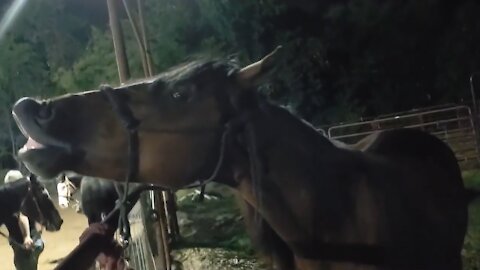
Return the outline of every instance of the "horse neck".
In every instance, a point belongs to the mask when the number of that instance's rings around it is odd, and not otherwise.
[[[318,162],[338,150],[331,142],[312,127],[294,116],[284,109],[269,105],[267,107],[254,113],[246,128],[246,133],[250,132],[254,133],[253,139],[258,157],[252,157],[251,150],[242,152],[251,152],[247,158],[239,156],[232,166],[232,170],[235,186],[241,197],[261,215],[284,240],[288,238],[296,239],[305,238],[302,221],[306,223],[310,221],[298,217],[307,215],[303,215],[302,211],[312,211],[311,199],[314,195],[308,187],[317,180]],[[251,166],[260,166],[259,173],[256,180]],[[250,160],[258,159],[258,165],[244,160]],[[250,140],[246,134],[247,148]]]
[[[274,105],[264,105],[262,109],[257,111],[257,113],[253,115],[251,125],[260,152],[271,150],[272,154],[281,154],[289,158],[305,159],[307,161],[320,153],[324,155],[337,151],[337,147],[328,139],[322,135],[311,125],[305,121],[300,119],[285,109]],[[289,169],[293,169],[288,166],[282,168]],[[263,158],[269,159],[268,155]]]
[[[25,178],[23,178],[9,184],[11,188],[14,193],[20,196],[23,196],[28,192],[30,183],[29,184],[29,180]]]
[[[40,217],[40,212],[39,214],[40,209],[38,209],[36,203],[34,202],[33,195],[29,194],[25,199],[21,210],[29,219],[29,221],[41,222]]]
[[[12,195],[12,200],[11,205],[14,205],[16,208],[18,205],[18,210],[21,204],[25,198],[28,194],[30,184],[28,179],[24,178],[22,178],[10,184],[6,184],[6,188],[10,190]]]

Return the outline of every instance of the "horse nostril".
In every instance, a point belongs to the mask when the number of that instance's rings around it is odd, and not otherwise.
[[[43,103],[38,110],[36,119],[42,123],[43,123],[47,122],[52,119],[54,115],[54,111],[52,106],[49,104]]]

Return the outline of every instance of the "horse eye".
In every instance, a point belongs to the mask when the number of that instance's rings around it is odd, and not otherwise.
[[[170,95],[174,102],[186,102],[190,100],[191,100],[192,97],[194,92],[193,89],[189,88],[185,89],[183,89],[172,92]]]
[[[183,95],[179,92],[176,92],[172,93],[172,98],[177,99],[178,99],[182,98]]]

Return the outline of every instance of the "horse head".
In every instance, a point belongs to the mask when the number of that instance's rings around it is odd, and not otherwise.
[[[49,231],[56,231],[60,230],[63,220],[60,215],[54,204],[50,195],[48,191],[43,184],[39,182],[35,175],[30,175],[30,196],[27,196],[24,202],[23,209],[27,217],[32,218],[37,222],[41,224]]]
[[[137,181],[154,183],[171,188],[178,188],[187,185],[200,178],[209,176],[219,161],[222,138],[237,122],[241,122],[242,112],[256,104],[256,83],[274,67],[274,52],[259,61],[244,68],[239,67],[230,61],[218,60],[200,60],[181,65],[152,78],[140,82],[123,85],[111,90],[109,96],[104,91],[96,90],[74,94],[70,94],[46,100],[37,100],[30,98],[23,98],[16,103],[13,110],[15,120],[28,141],[19,152],[19,157],[31,171],[45,177],[52,177],[65,170],[87,175],[110,179],[123,179],[128,167],[127,151],[128,147],[128,135],[122,122],[118,117],[109,100],[111,96],[129,110],[138,124],[139,152],[139,171]]]
[[[58,203],[61,209],[62,208],[67,208],[70,206],[70,202],[73,201],[77,201],[74,199],[74,195],[78,190],[78,186],[72,181],[70,179],[66,174],[62,173],[57,178],[57,191]]]

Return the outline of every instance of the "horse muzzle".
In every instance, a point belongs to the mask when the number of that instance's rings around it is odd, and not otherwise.
[[[63,219],[59,218],[60,219],[55,220],[55,222],[48,222],[45,225],[46,230],[50,232],[55,232],[60,230],[63,223]]]

